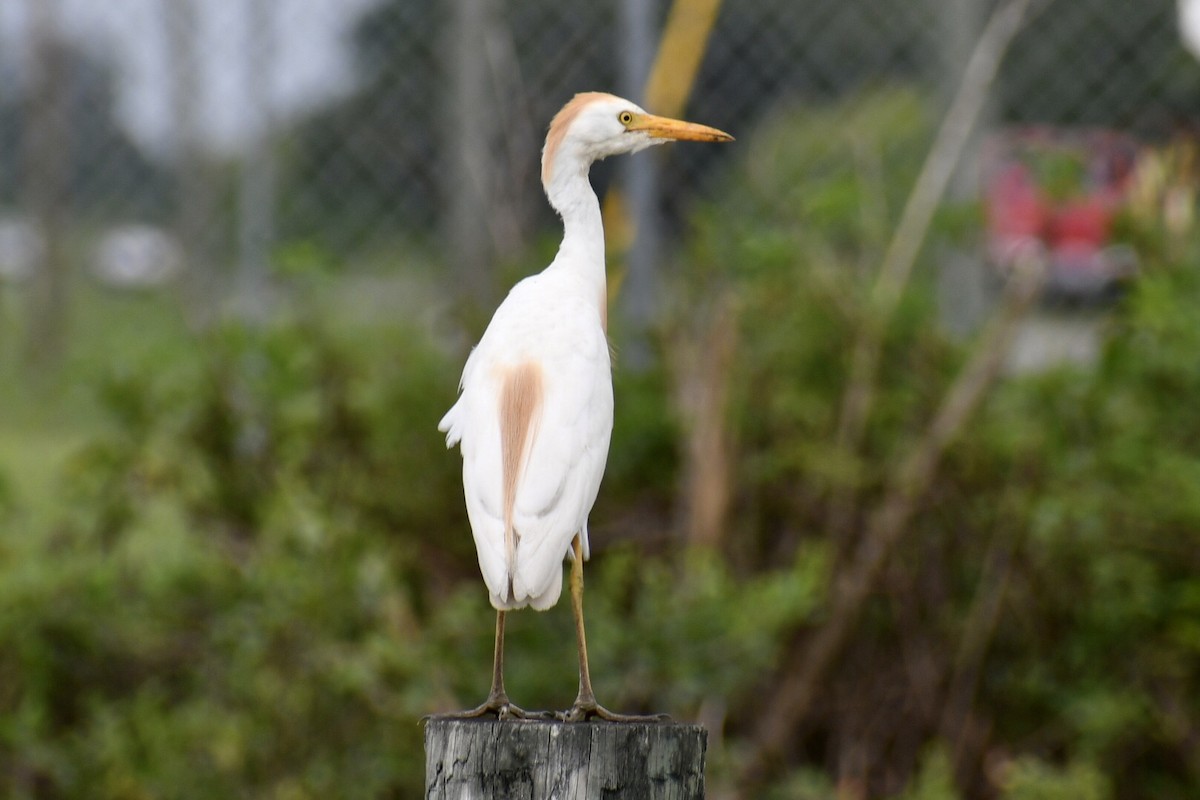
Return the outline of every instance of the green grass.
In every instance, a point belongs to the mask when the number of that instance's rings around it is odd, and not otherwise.
[[[188,356],[196,341],[178,292],[172,289],[138,292],[108,290],[89,280],[78,279],[70,287],[64,351],[52,365],[35,367],[27,359],[27,318],[30,287],[0,284],[0,513],[6,501],[32,521],[45,519],[53,512],[63,467],[75,451],[109,424],[96,391],[105,378],[130,373]],[[300,315],[318,314],[341,330],[377,329],[404,321],[430,329],[438,327],[448,308],[439,289],[440,271],[416,248],[394,245],[363,256],[349,272],[294,275],[275,312]],[[226,312],[220,311],[208,315],[210,321]]]
[[[42,519],[51,511],[55,505],[58,485],[57,477],[69,456],[82,441],[83,433],[78,431],[60,431],[44,428],[11,429],[7,426],[0,426],[0,472],[4,477],[10,497],[19,512]]]
[[[65,350],[53,364],[32,365],[27,358],[27,339],[24,315],[27,303],[26,288],[5,287],[0,303],[0,473],[11,505],[30,523],[52,515],[61,488],[58,478],[69,457],[91,436],[103,429],[106,421],[94,388],[104,375],[128,369],[148,358],[170,357],[171,349],[182,350],[190,337],[176,301],[170,293],[116,293],[82,281],[72,287],[65,332]]]

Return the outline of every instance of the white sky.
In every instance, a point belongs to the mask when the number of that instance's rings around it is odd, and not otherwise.
[[[314,107],[349,87],[351,66],[344,42],[355,19],[379,0],[267,0],[276,28],[275,65],[264,73],[254,65],[259,43],[250,41],[250,7],[255,0],[190,0],[195,4],[197,51],[203,68],[196,81],[200,89],[198,116],[204,141],[215,151],[235,151],[255,132],[261,112],[249,106],[251,81],[265,81],[274,112],[283,116]],[[118,69],[118,117],[138,140],[155,150],[169,149],[172,121],[166,11],[182,0],[0,0],[0,57],[5,65],[19,67],[28,58],[27,35],[32,5],[57,1],[59,26],[71,38],[110,55]]]

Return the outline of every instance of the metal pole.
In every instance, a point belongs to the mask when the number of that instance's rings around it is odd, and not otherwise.
[[[941,34],[936,52],[940,55],[937,74],[941,76],[940,89],[946,107],[950,104],[958,88],[958,81],[965,69],[985,24],[987,13],[984,0],[945,0],[934,4],[940,23]],[[993,112],[992,103],[988,102],[981,114],[966,154],[955,173],[949,191],[951,198],[973,197],[977,191],[977,163],[973,155],[977,152],[980,138],[985,134]]]
[[[947,249],[941,256],[938,267],[937,292],[943,325],[952,333],[965,336],[975,331],[987,317],[997,299],[987,276],[987,266],[978,250]],[[940,35],[934,49],[937,73],[942,77],[940,88],[944,106],[948,107],[955,97],[958,79],[964,72],[986,21],[985,0],[943,0],[935,3],[933,11],[938,14]],[[979,196],[979,157],[982,140],[987,134],[993,104],[989,101],[980,113],[980,117],[948,186],[947,195],[952,201],[963,202]]]
[[[659,211],[660,189],[660,162],[653,151],[624,160],[621,165],[621,177],[626,188],[634,235],[626,256],[626,287],[623,294],[628,326],[633,336],[624,351],[626,364],[635,367],[648,361],[651,355],[644,337],[657,311],[661,276],[659,266],[663,222]],[[621,46],[620,81],[622,94],[640,103],[644,102],[644,91],[654,55],[655,37],[654,0],[622,0],[619,11],[619,26]]]
[[[31,213],[43,242],[43,258],[34,275],[30,303],[26,357],[32,365],[46,366],[60,359],[65,343],[68,269],[68,256],[65,248],[70,174],[70,122],[68,118],[66,52],[57,36],[59,9],[59,0],[29,0],[31,75],[26,135],[24,142],[27,169],[25,191]]]
[[[449,163],[443,173],[449,181],[444,194],[449,206],[445,227],[445,235],[452,262],[449,266],[465,299],[481,306],[490,305],[494,282],[491,276],[492,238],[489,229],[494,166],[490,151],[489,122],[488,62],[484,45],[491,9],[490,0],[454,0],[446,50],[450,57],[447,67],[450,85],[450,107],[446,118],[448,147],[446,154]]]
[[[182,300],[187,318],[195,326],[202,326],[211,314],[214,297],[212,253],[212,227],[215,222],[213,188],[204,171],[199,114],[202,70],[197,49],[198,31],[195,0],[171,0],[164,7],[166,33],[171,55],[169,63],[172,118],[171,144],[174,156],[176,204],[176,230],[183,248],[186,271],[182,280]]]
[[[237,284],[237,306],[249,319],[260,319],[267,312],[271,250],[273,245],[276,191],[276,167],[273,149],[274,117],[272,105],[272,92],[275,58],[275,28],[273,14],[274,0],[249,0],[249,43],[246,81],[248,104],[256,119],[242,162],[239,198],[239,242],[240,260]]]

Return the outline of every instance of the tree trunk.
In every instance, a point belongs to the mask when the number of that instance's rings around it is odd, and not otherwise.
[[[562,800],[588,800],[602,797],[614,800],[701,800],[704,796],[704,770],[707,733],[702,726],[654,722],[638,723],[468,720],[432,718],[425,726],[426,800],[467,800],[477,798],[500,800],[555,798]]]

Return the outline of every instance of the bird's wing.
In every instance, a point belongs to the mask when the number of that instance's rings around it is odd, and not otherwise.
[[[446,442],[447,448],[451,448],[456,445],[461,441],[462,435],[461,426],[458,422],[460,412],[461,398],[445,414],[438,424],[438,430],[446,433]]]
[[[545,394],[543,409],[517,489],[514,523],[518,538],[513,584],[515,599],[527,597],[537,609],[552,606],[561,592],[562,561],[569,552],[572,539],[578,533],[584,536],[584,553],[588,550],[586,539],[586,521],[598,492],[607,458],[612,425],[613,403],[607,344],[599,327],[576,348],[545,366]]]
[[[586,532],[586,518],[595,499],[606,460],[612,421],[611,377],[607,343],[594,306],[562,300],[548,306],[533,290],[538,284],[518,285],[499,309],[464,369],[461,397],[439,426],[448,433],[448,442],[461,444],[466,503],[482,572],[494,605],[511,608],[531,604],[540,609],[555,604],[561,591],[561,563],[576,532]],[[506,377],[515,366],[536,361],[542,374],[542,394],[536,415],[529,427],[515,489],[512,516],[517,537],[514,563],[510,565],[505,540],[505,502],[500,411]]]
[[[495,370],[479,366],[481,362],[489,361],[485,338],[469,357],[463,373],[461,395],[439,426],[448,433],[448,446],[459,443],[463,459],[463,477],[465,501],[481,571],[494,603],[508,601],[508,567],[504,545],[503,490],[501,468],[502,460],[500,434],[499,399],[502,388]]]
[[[462,394],[469,375],[474,371],[473,367],[476,360],[476,350],[472,350],[465,365],[458,387],[460,397],[456,402],[446,413],[438,423],[438,430],[446,433],[446,444],[449,449],[458,444],[462,440],[464,414]]]

